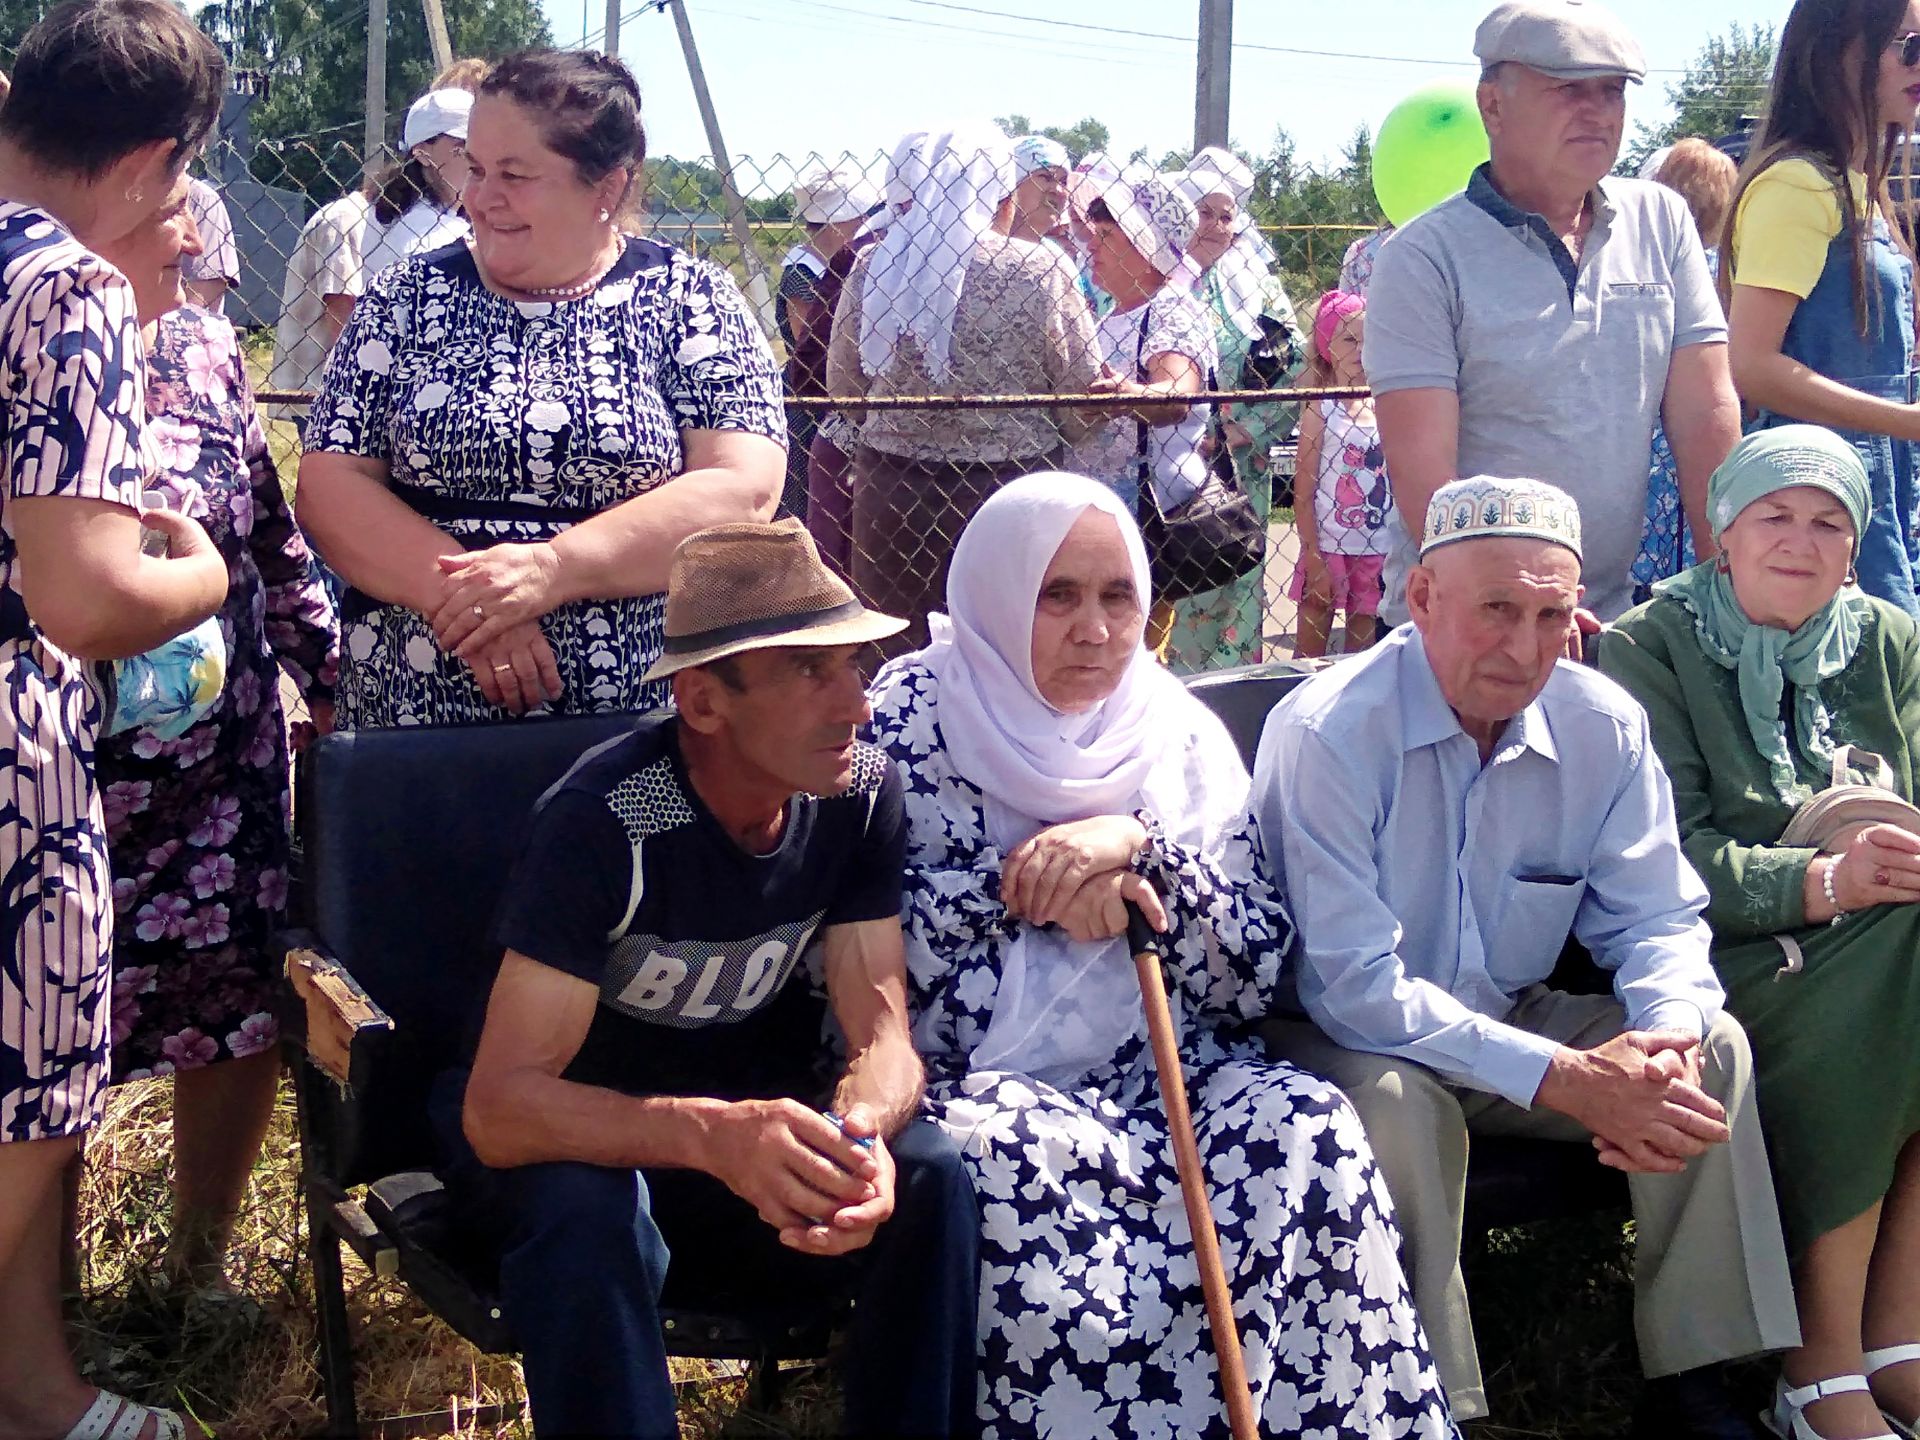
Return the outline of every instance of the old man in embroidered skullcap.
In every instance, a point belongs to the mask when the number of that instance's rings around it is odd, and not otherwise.
[[[1523,1135],[1596,1145],[1603,1162],[1629,1173],[1638,1236],[1636,1330],[1650,1398],[1695,1392],[1721,1361],[1795,1344],[1798,1332],[1744,1031],[1723,1010],[1702,913],[1707,893],[1681,849],[1669,782],[1650,741],[1647,714],[1613,681],[1563,658],[1581,596],[1581,514],[1568,494],[1542,482],[1481,477],[1450,482],[1432,495],[1407,593],[1412,619],[1370,652],[1306,681],[1270,717],[1258,751],[1253,800],[1269,860],[1283,875],[1303,944],[1292,1014],[1268,1024],[1274,1053],[1335,1080],[1359,1108],[1399,1213],[1413,1293],[1457,1418],[1481,1417],[1487,1407],[1458,1257],[1469,1133]],[[1610,977],[1612,994],[1566,994],[1548,983],[1568,942],[1577,940]]]

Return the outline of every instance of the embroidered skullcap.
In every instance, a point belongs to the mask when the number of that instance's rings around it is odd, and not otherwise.
[[[1014,140],[1012,148],[1017,179],[1024,180],[1039,170],[1048,169],[1068,170],[1070,164],[1069,154],[1063,144],[1043,135],[1027,135]]]
[[[1580,517],[1576,502],[1563,491],[1542,481],[1481,476],[1456,480],[1436,490],[1428,507],[1421,546],[1422,558],[1441,546],[1459,541],[1490,538],[1531,538],[1563,545],[1577,556],[1582,554]]]

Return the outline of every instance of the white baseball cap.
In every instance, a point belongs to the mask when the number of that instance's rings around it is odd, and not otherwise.
[[[402,134],[403,148],[409,151],[444,134],[465,142],[474,98],[469,91],[449,88],[430,91],[414,102],[407,112]]]

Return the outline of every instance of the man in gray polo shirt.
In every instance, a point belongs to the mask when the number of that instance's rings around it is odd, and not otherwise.
[[[1585,604],[1605,621],[1631,604],[1630,567],[1640,541],[1647,494],[1652,431],[1664,417],[1691,532],[1703,558],[1713,551],[1704,511],[1707,480],[1739,437],[1739,408],[1727,365],[1725,321],[1695,228],[1679,195],[1650,182],[1609,178],[1623,133],[1625,85],[1646,74],[1642,49],[1614,16],[1588,0],[1509,0],[1486,17],[1474,40],[1483,71],[1478,98],[1491,143],[1491,162],[1477,170],[1466,190],[1410,222],[1380,251],[1370,289],[1364,353],[1398,513],[1387,571],[1387,618],[1404,622],[1404,575],[1415,561],[1403,518],[1424,516],[1432,492],[1458,476],[1480,474],[1545,479],[1574,495],[1586,520]]]

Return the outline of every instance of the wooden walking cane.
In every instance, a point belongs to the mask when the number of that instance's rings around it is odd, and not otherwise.
[[[1168,1119],[1179,1180],[1191,1230],[1209,1323],[1217,1353],[1219,1378],[1234,1440],[1258,1440],[1257,1422],[1232,1309],[1232,1297],[1222,1260],[1187,1098],[1182,1068],[1162,970],[1162,945],[1138,906],[1128,901],[1128,943],[1135,960],[1161,1097]]]

